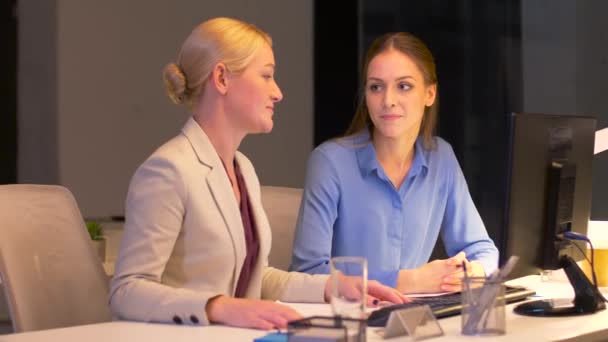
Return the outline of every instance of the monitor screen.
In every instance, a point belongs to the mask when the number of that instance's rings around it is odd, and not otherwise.
[[[576,247],[555,238],[561,233],[569,231],[586,234],[590,215],[592,183],[592,164],[596,119],[587,116],[516,113],[511,114],[507,180],[505,223],[499,243],[501,265],[512,255],[517,255],[521,258],[509,278],[533,274],[538,274],[540,270],[550,270],[558,268],[558,257],[566,253],[576,260],[583,259],[583,254]],[[579,247],[585,250],[585,245],[581,243]]]

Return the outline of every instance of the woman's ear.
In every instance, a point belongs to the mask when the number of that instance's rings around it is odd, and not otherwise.
[[[437,85],[436,83],[431,85],[426,88],[427,97],[426,98],[425,105],[428,107],[432,106],[435,101],[437,89]]]
[[[226,66],[222,63],[217,63],[213,70],[212,75],[212,83],[218,92],[225,96],[228,90],[228,79],[227,70]]]

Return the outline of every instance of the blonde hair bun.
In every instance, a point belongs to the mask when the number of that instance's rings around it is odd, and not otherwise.
[[[272,48],[272,40],[269,35],[251,24],[235,19],[221,17],[208,20],[196,26],[183,43],[176,61],[165,66],[162,74],[168,95],[176,104],[188,106],[190,110],[197,105],[206,83],[214,68],[220,62],[224,64],[227,70],[234,74],[239,74],[247,67],[260,47],[267,43]]]
[[[166,90],[168,95],[175,104],[182,105],[188,100],[186,92],[187,90],[187,84],[186,77],[181,69],[176,63],[170,63],[166,65],[163,71],[163,77],[165,85]]]

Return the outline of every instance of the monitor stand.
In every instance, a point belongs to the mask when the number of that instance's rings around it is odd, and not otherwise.
[[[575,299],[568,305],[563,305],[564,300],[560,299],[549,299],[527,302],[519,305],[514,308],[514,312],[522,315],[533,316],[566,316],[590,314],[605,309],[606,307],[604,298],[597,288],[591,283],[576,263],[571,257],[565,255],[560,258],[559,264],[564,270],[575,292]]]

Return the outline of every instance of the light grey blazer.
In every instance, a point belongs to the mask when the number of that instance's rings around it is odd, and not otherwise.
[[[194,119],[190,118],[180,134],[163,145],[140,166],[132,178],[127,197],[125,230],[111,284],[110,303],[113,314],[121,319],[144,321],[209,324],[205,309],[208,300],[218,295],[233,296],[246,253],[244,230],[239,209],[229,179],[218,155],[204,132]],[[271,230],[261,203],[259,180],[251,163],[243,154],[237,152],[236,159],[246,183],[260,244],[259,256],[245,297],[298,302],[322,302],[324,298],[324,286],[328,276],[281,271],[267,266],[271,242]]]

